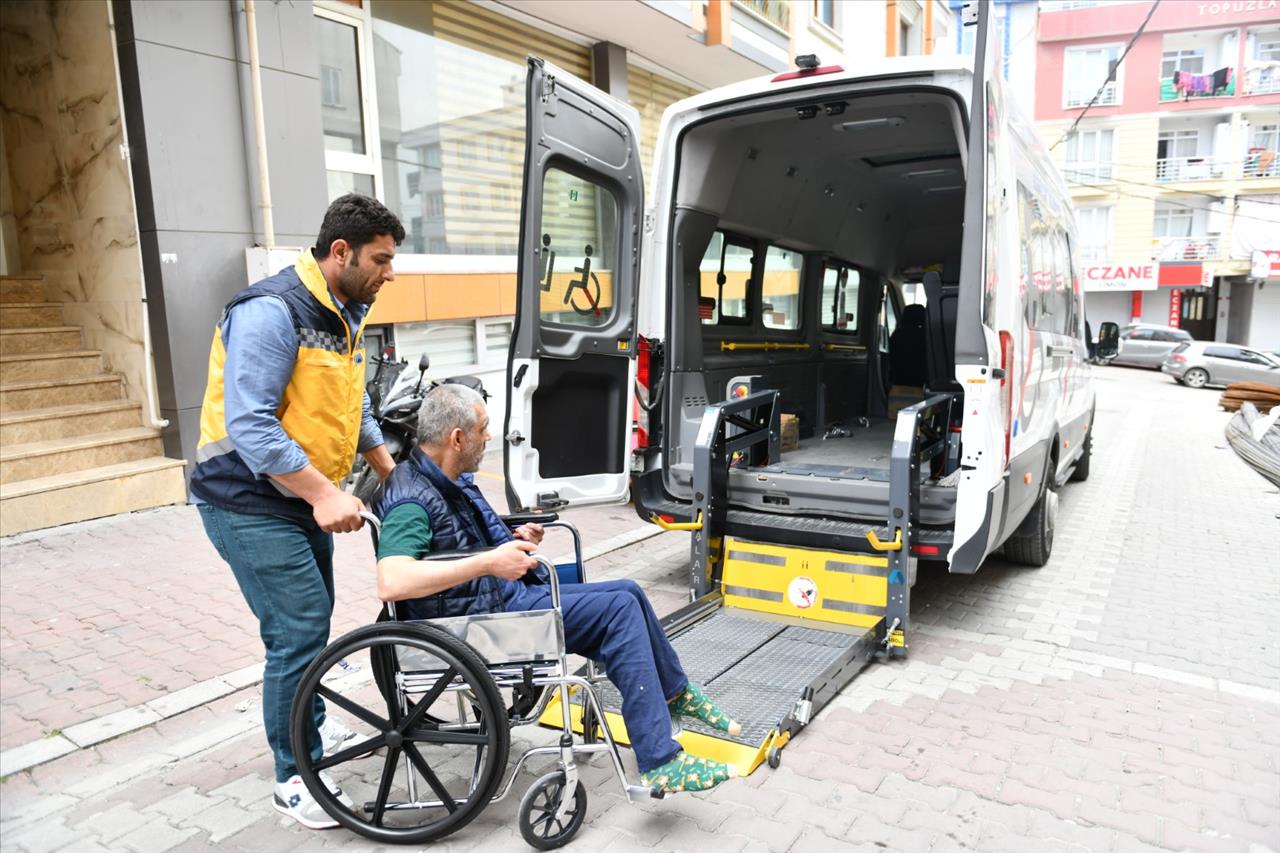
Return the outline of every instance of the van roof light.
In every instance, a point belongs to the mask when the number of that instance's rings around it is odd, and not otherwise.
[[[899,127],[907,121],[903,116],[885,116],[873,118],[848,121],[833,125],[833,130],[849,132],[887,127]]]
[[[820,63],[818,56],[815,54],[798,55],[795,60],[797,67],[802,70],[813,70],[819,67]]]

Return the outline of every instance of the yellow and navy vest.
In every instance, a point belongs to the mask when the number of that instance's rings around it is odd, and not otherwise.
[[[287,307],[297,334],[297,354],[293,372],[276,413],[285,433],[302,447],[311,464],[335,485],[350,473],[357,450],[363,407],[365,361],[362,337],[364,321],[353,334],[334,304],[321,270],[308,250],[303,252],[292,266],[241,291],[226,304],[214,332],[209,361],[208,381],[202,407],[200,435],[190,489],[200,500],[223,509],[246,513],[278,515],[307,522],[313,521],[311,506],[266,476],[256,475],[242,460],[227,432],[224,407],[224,368],[226,356],[221,330],[231,309],[249,299],[264,296],[279,297]]]

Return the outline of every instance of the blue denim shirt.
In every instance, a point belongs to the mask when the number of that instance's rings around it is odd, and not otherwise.
[[[297,336],[287,308],[282,300],[270,295],[244,301],[233,308],[222,325],[222,338],[226,353],[224,368],[224,408],[228,435],[246,465],[259,475],[292,473],[306,466],[309,461],[301,446],[285,433],[276,415],[283,393],[291,378],[296,360]],[[366,392],[357,451],[363,453],[384,443]],[[333,301],[351,331],[357,330],[369,308],[350,299],[344,307]]]

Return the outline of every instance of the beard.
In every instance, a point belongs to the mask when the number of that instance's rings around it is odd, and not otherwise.
[[[360,269],[353,253],[344,267],[339,271],[337,283],[338,288],[347,299],[366,305],[372,305],[375,301],[377,296],[374,284],[368,279]]]

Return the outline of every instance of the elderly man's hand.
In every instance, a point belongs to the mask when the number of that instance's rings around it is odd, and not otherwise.
[[[517,539],[502,544],[489,553],[489,574],[508,580],[517,580],[523,577],[528,570],[537,564],[530,554],[537,548],[534,543]]]
[[[541,524],[533,523],[528,523],[516,528],[513,532],[513,536],[518,539],[537,545],[542,541],[544,534],[544,529]]]

